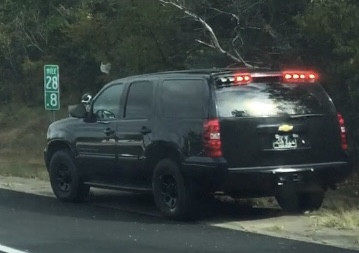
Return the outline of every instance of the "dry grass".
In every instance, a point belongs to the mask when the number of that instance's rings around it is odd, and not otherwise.
[[[314,218],[316,219],[315,226],[321,226],[338,229],[351,230],[359,230],[359,209],[348,209],[340,207],[341,208],[339,208],[335,210],[328,210],[328,209],[320,211]]]
[[[43,150],[46,144],[46,134],[47,128],[50,122],[50,113],[39,107],[27,107],[16,105],[1,106],[0,115],[0,175],[9,176],[15,176],[46,179],[47,177],[47,172],[43,160]],[[61,112],[61,116],[65,113]]]
[[[321,226],[338,229],[351,230],[359,230],[359,197],[357,194],[358,189],[348,186],[344,184],[336,191],[331,191],[327,193],[325,200],[323,204],[323,208],[316,212],[312,216],[315,220],[315,226]]]
[[[23,161],[19,159],[16,161],[12,161],[8,159],[5,161],[0,160],[0,175],[5,176],[25,177],[26,178],[37,178],[45,180],[49,179],[48,178],[48,174],[46,169],[43,163],[26,163],[26,161]]]
[[[283,232],[285,231],[285,227],[281,225],[282,226],[278,225],[273,225],[275,226],[272,226],[266,229],[269,231],[272,232]]]
[[[253,207],[260,208],[279,208],[278,204],[274,197],[265,197],[261,198],[253,198],[250,200]]]
[[[337,229],[358,231],[358,235],[359,233],[359,175],[354,175],[345,182],[339,186],[338,190],[335,191],[329,190],[326,195],[322,208],[316,212],[312,212],[308,214],[313,220],[313,227],[324,227]],[[251,200],[254,207],[265,208],[280,208],[274,198],[258,198]],[[271,228],[271,231],[276,230],[280,231],[280,228]],[[359,236],[358,238],[358,244],[359,242]]]

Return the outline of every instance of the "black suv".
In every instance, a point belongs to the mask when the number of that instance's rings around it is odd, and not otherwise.
[[[300,211],[318,209],[321,205],[325,191],[350,173],[348,162],[346,132],[343,118],[336,110],[329,96],[317,82],[317,73],[302,70],[282,71],[252,69],[209,69],[158,73],[129,77],[113,81],[105,86],[92,100],[90,96],[70,112],[71,117],[54,122],[48,129],[45,161],[49,172],[52,188],[58,199],[65,201],[81,201],[87,196],[91,187],[153,192],[155,202],[165,216],[178,219],[188,218],[195,214],[197,205],[202,198],[218,193],[239,197],[275,196],[283,209],[290,211]]]

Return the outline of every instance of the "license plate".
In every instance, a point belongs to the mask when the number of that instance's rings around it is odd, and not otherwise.
[[[298,146],[298,141],[297,141],[299,136],[296,134],[288,135],[284,135],[276,134],[273,143],[273,148],[278,150],[283,149],[296,149]]]

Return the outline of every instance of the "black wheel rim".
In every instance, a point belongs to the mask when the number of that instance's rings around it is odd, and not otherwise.
[[[174,209],[176,207],[178,199],[177,185],[176,181],[174,177],[170,175],[165,175],[160,177],[160,185],[161,199],[164,204],[170,209]]]
[[[56,176],[55,178],[56,184],[59,190],[63,192],[70,192],[71,188],[72,181],[71,176],[71,172],[69,168],[66,165],[62,164],[61,164],[56,171]]]

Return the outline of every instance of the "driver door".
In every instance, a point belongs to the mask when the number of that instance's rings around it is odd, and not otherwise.
[[[99,183],[108,181],[115,172],[116,160],[116,144],[117,140],[116,131],[117,125],[122,111],[121,104],[123,93],[124,84],[114,84],[103,89],[94,99],[92,106],[92,112],[94,119],[89,122],[85,122],[84,126],[77,137],[76,146],[79,153],[79,160],[81,168],[82,168],[90,181],[100,182]]]

